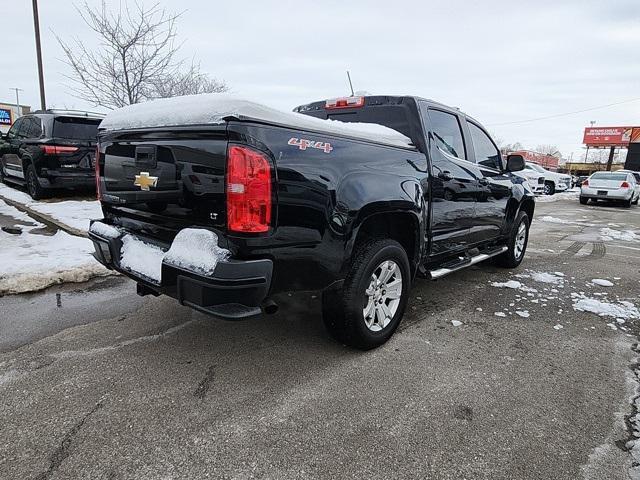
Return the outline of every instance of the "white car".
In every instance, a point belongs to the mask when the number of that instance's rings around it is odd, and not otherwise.
[[[637,205],[640,198],[640,187],[633,173],[625,172],[617,172],[601,171],[593,174],[586,180],[582,183],[580,195],[580,203],[586,205],[590,199],[594,201],[601,200],[622,202],[627,209],[633,204]]]
[[[571,176],[569,175],[550,171],[534,163],[526,162],[524,171],[533,171],[538,173],[544,175],[545,179],[544,188],[544,193],[547,195],[552,195],[557,192],[565,191],[571,188]]]
[[[513,174],[524,179],[527,183],[534,194],[539,195],[544,194],[545,182],[545,176],[535,171],[524,169]]]

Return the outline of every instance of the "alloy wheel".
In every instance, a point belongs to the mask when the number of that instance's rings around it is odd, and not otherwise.
[[[365,305],[363,309],[363,314],[366,326],[370,330],[376,332],[380,331],[387,327],[393,318],[399,306],[402,293],[402,282],[403,282],[401,270],[397,263],[392,260],[386,260],[377,267],[372,274],[370,283],[368,287],[365,291]]]

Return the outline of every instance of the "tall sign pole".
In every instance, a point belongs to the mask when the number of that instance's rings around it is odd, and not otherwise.
[[[20,103],[19,96],[19,92],[24,90],[23,89],[15,87],[11,88],[10,89],[10,90],[14,90],[16,95],[16,118],[20,117],[22,113]]]
[[[41,109],[45,111],[46,107],[45,92],[42,57],[41,44],[39,22],[38,7],[37,0],[32,0],[33,11],[34,25],[37,59],[38,67],[39,83],[40,93]]]

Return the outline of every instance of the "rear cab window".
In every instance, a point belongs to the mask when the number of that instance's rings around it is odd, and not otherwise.
[[[64,139],[86,141],[97,141],[98,126],[101,120],[99,119],[68,117],[60,116],[54,118],[52,130],[52,137]]]

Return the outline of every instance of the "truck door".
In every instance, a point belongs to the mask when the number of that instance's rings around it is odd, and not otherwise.
[[[460,121],[458,115],[421,104],[423,120],[429,124],[425,129],[428,133],[428,146],[432,162],[431,215],[431,256],[448,255],[468,249],[470,230],[475,212],[475,201],[478,185],[473,170],[474,165],[468,160]]]
[[[475,218],[470,228],[470,242],[475,243],[483,242],[497,238],[501,235],[505,223],[507,204],[511,195],[513,184],[509,175],[502,172],[502,162],[500,152],[489,136],[481,127],[470,121],[466,121],[471,144],[477,169],[478,181],[478,188],[475,207]]]

